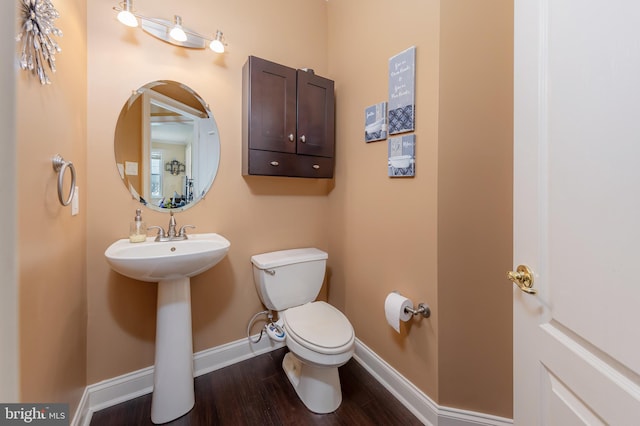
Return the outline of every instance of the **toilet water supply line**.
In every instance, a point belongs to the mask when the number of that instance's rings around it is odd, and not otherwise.
[[[264,332],[273,340],[277,342],[281,342],[285,340],[286,335],[284,330],[282,326],[276,322],[273,321],[273,315],[270,310],[267,310],[255,313],[249,322],[247,329],[247,337],[250,342],[254,344],[260,342],[261,339]],[[254,341],[251,337],[251,329],[257,317],[261,315],[266,315],[268,320],[266,324],[261,328],[260,333],[258,339]]]
[[[266,315],[270,323],[273,322],[273,315],[270,310],[266,310],[257,313],[253,315],[253,316],[249,322],[247,329],[247,337],[251,343],[258,343],[261,339],[264,332],[266,328],[266,325],[261,328],[259,337],[255,342],[251,337],[250,333],[253,325],[258,316],[262,315]]]

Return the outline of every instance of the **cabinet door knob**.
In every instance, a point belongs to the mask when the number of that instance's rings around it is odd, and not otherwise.
[[[279,162],[277,161],[272,161],[271,160],[270,165],[275,166],[279,166]]]
[[[293,133],[290,133],[288,137],[288,139],[290,142],[294,142],[295,141],[295,137],[294,137]]]
[[[305,135],[303,135],[300,137],[300,141],[303,143],[306,143],[306,139]]]
[[[314,164],[312,167],[316,170],[320,169],[320,166],[318,164]]]

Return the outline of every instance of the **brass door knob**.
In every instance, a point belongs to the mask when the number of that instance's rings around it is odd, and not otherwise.
[[[508,279],[518,285],[519,289],[528,294],[537,294],[537,290],[533,289],[534,279],[534,274],[528,266],[524,265],[519,265],[516,271],[511,271],[507,272]]]

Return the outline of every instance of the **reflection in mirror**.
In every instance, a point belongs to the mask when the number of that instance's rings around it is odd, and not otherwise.
[[[158,81],[147,84],[133,93],[122,109],[115,131],[114,149],[117,168],[125,186],[132,196],[151,209],[164,212],[168,209],[183,210],[192,206],[205,196],[213,182],[219,165],[220,144],[217,126],[206,104],[193,90],[179,83],[171,81]]]

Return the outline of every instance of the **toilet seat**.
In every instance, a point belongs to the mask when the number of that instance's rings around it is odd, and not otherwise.
[[[286,310],[283,316],[283,320],[288,336],[299,344],[318,353],[330,355],[342,353],[352,349],[355,338],[353,328],[346,316],[339,310],[325,302],[318,301],[309,303]]]

